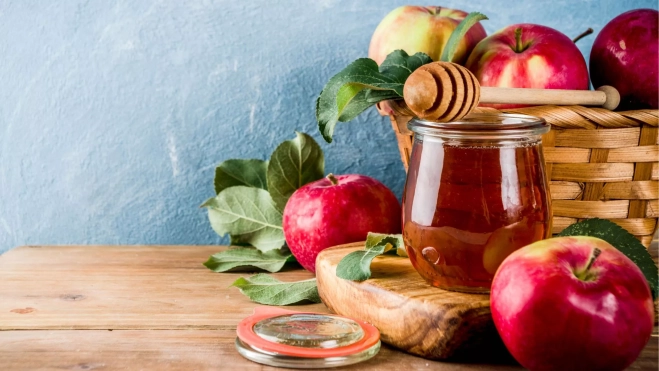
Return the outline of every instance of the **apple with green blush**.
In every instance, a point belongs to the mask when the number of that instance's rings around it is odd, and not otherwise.
[[[583,56],[572,40],[557,30],[544,26],[532,24],[516,24],[504,28],[487,37],[478,43],[470,55],[465,65],[477,78],[481,86],[490,87],[554,89],[587,90],[589,86],[589,79],[587,66]],[[509,108],[524,107],[524,105],[512,104],[482,104],[486,106],[498,108]]]
[[[395,50],[402,49],[410,55],[420,52],[427,54],[434,61],[439,61],[443,50],[450,36],[457,26],[469,14],[463,11],[436,6],[401,6],[388,13],[377,27],[372,36],[369,48],[368,57],[374,60],[380,65],[388,55]],[[452,61],[461,64],[465,61],[476,44],[486,36],[485,29],[478,23],[469,29],[464,38],[459,43]]]
[[[494,277],[491,292],[491,310],[495,326],[509,351],[522,366],[532,370],[622,370],[631,364],[638,356],[650,338],[654,321],[654,308],[650,288],[641,270],[624,254],[608,243],[598,238],[580,236],[554,238],[536,242],[514,252],[503,261]]]

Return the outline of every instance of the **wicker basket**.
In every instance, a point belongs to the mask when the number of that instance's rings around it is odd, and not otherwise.
[[[557,233],[581,219],[596,217],[611,220],[634,234],[646,247],[650,245],[656,230],[659,211],[659,142],[658,134],[659,110],[641,110],[621,112],[613,112],[599,108],[588,108],[580,106],[538,106],[525,108],[502,110],[507,113],[519,113],[542,117],[552,125],[552,130],[543,137],[544,152],[553,208],[552,233]],[[390,116],[406,172],[412,147],[412,133],[406,128],[411,116]],[[477,108],[481,112],[500,112],[490,108]]]

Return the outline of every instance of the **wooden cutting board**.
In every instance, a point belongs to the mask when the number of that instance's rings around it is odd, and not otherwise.
[[[380,330],[382,341],[410,353],[431,359],[507,360],[511,358],[498,335],[491,318],[489,295],[457,293],[433,287],[426,283],[413,268],[408,258],[387,255],[376,257],[371,266],[372,276],[367,281],[357,282],[338,278],[335,273],[337,264],[347,253],[364,248],[364,243],[353,243],[324,250],[319,254],[316,264],[318,287],[322,301],[335,313],[369,322]]]

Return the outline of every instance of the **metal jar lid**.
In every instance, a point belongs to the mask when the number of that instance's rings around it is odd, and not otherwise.
[[[365,322],[331,314],[296,312],[273,307],[257,307],[252,315],[241,321],[237,328],[236,348],[240,354],[251,361],[272,366],[294,368],[325,368],[349,365],[372,358],[380,349],[380,333],[375,327]]]

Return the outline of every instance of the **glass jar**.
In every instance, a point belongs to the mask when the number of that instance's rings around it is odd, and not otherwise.
[[[494,274],[503,260],[514,251],[528,244],[549,237],[551,233],[551,214],[547,180],[545,174],[541,135],[548,132],[550,127],[543,119],[524,115],[500,114],[472,114],[458,122],[442,123],[413,119],[407,125],[415,134],[403,199],[403,234],[407,252],[414,267],[424,279],[434,286],[450,290],[478,293],[489,293]]]

